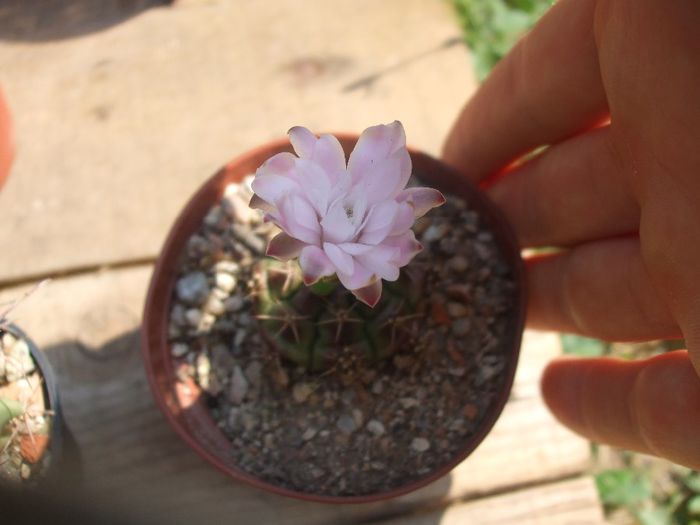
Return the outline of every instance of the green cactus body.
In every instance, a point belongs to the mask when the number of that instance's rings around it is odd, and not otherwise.
[[[390,355],[406,346],[410,335],[408,328],[414,324],[408,322],[424,314],[417,310],[422,288],[422,279],[414,273],[409,277],[404,271],[397,282],[385,283],[381,301],[373,308],[363,305],[335,279],[325,279],[310,287],[304,285],[300,268],[296,262],[281,262],[268,257],[259,262],[255,272],[256,288],[256,314],[263,338],[283,357],[311,370],[323,370],[332,367],[341,356],[349,352],[375,362]]]

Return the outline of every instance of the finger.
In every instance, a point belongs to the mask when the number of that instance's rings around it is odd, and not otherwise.
[[[640,215],[638,203],[627,186],[626,179],[621,172],[615,152],[610,144],[610,129],[605,127],[579,135],[550,148],[542,154],[501,178],[489,191],[490,196],[502,209],[513,226],[522,246],[568,246],[592,240],[636,232],[638,228]]]
[[[592,440],[620,447],[657,455],[696,469],[700,466],[700,379],[695,372],[686,351],[677,351],[641,361],[626,361],[602,358],[590,359],[561,359],[549,364],[542,378],[542,389],[544,398],[551,411],[566,426]]]
[[[594,0],[561,0],[552,7],[533,30],[521,40],[499,64],[465,107],[452,129],[443,150],[443,158],[475,181],[480,181],[535,147],[558,142],[584,129],[588,129],[607,115],[607,104],[600,76],[593,27]]]
[[[638,238],[626,237],[585,244],[564,252],[532,258],[527,261],[529,307],[528,312],[528,325],[537,328],[576,333],[608,340],[641,340],[659,338],[678,338],[682,335],[667,305],[658,293],[648,275],[641,257]]]

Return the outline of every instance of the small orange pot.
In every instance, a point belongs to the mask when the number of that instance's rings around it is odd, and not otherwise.
[[[10,168],[14,157],[14,144],[13,129],[11,117],[4,95],[0,88],[0,189],[2,189],[5,181],[9,175]]]
[[[524,270],[518,244],[509,226],[501,214],[482,192],[449,166],[423,153],[410,149],[414,173],[424,184],[463,198],[470,208],[478,212],[492,233],[506,261],[510,264],[517,287],[517,295],[503,353],[508,357],[502,387],[484,418],[481,427],[467,440],[451,462],[417,480],[390,491],[360,496],[326,496],[300,492],[276,486],[247,474],[238,467],[228,453],[232,445],[217,427],[200,397],[198,387],[192,381],[185,385],[176,379],[167,333],[169,313],[180,257],[190,236],[196,232],[209,209],[222,198],[226,185],[240,181],[244,176],[254,173],[262,163],[276,153],[292,150],[288,140],[280,140],[245,153],[223,167],[200,188],[183,209],[169,233],[155,266],[147,296],[142,325],[142,350],[148,379],[158,405],[177,434],[197,453],[212,465],[235,479],[267,491],[304,500],[328,503],[364,503],[391,498],[413,491],[436,480],[446,474],[473,452],[492,428],[507,401],[515,373],[524,323],[526,300]],[[337,135],[348,155],[358,139],[358,135]]]

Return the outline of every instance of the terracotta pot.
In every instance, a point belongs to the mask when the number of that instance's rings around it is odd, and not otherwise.
[[[9,175],[10,168],[14,157],[14,145],[13,130],[10,112],[5,100],[2,90],[0,90],[0,188],[1,190],[6,179]]]
[[[200,397],[198,387],[192,382],[186,384],[176,381],[167,332],[171,299],[182,254],[189,237],[196,232],[209,209],[222,198],[226,185],[240,181],[245,176],[253,173],[263,162],[276,153],[292,150],[288,140],[281,140],[258,148],[242,155],[226,165],[207,181],[189,201],[171,229],[156,263],[148,291],[142,326],[142,348],[146,371],[155,399],[172,427],[191,448],[211,464],[231,477],[267,491],[300,499],[328,503],[362,503],[391,498],[417,489],[443,476],[471,454],[492,428],[508,399],[516,368],[525,315],[525,289],[524,270],[517,241],[508,224],[497,209],[487,199],[482,192],[447,165],[421,152],[410,150],[414,172],[424,184],[463,198],[471,208],[477,211],[492,232],[505,259],[510,263],[517,286],[517,296],[509,326],[510,334],[505,338],[510,346],[504,350],[508,357],[502,389],[486,414],[480,429],[468,440],[450,463],[416,481],[393,490],[369,495],[344,497],[315,495],[282,488],[253,477],[239,469],[227,452],[232,445],[217,427]],[[357,140],[357,135],[337,135],[348,155]]]

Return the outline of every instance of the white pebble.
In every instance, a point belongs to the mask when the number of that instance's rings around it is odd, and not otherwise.
[[[411,443],[411,449],[417,452],[424,452],[430,449],[430,443],[427,439],[418,437],[420,438],[414,438]]]
[[[188,345],[181,343],[174,343],[171,348],[171,352],[172,356],[177,358],[182,357],[188,353],[189,349]]]
[[[228,292],[232,291],[236,287],[237,282],[235,277],[229,273],[221,272],[215,274],[215,281],[216,287],[223,291]]]

